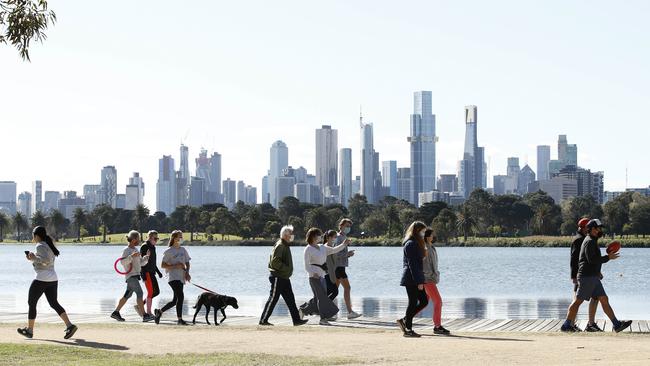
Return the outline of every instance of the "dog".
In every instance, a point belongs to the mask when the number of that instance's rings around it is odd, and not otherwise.
[[[192,308],[196,309],[192,323],[195,324],[197,315],[201,309],[202,306],[205,306],[206,310],[205,320],[208,325],[210,325],[208,318],[210,312],[210,308],[214,307],[214,321],[217,326],[227,318],[224,310],[227,306],[231,306],[235,309],[238,309],[238,303],[236,298],[218,294],[207,292],[205,292],[198,296],[196,305]],[[223,316],[220,322],[217,322],[217,310],[220,310]]]

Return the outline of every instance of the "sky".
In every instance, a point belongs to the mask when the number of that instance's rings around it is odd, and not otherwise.
[[[178,170],[180,142],[188,145],[191,160],[198,156],[201,147],[222,154],[222,176],[259,187],[269,165],[269,147],[277,139],[289,145],[289,165],[315,171],[315,129],[326,123],[339,131],[339,148],[353,148],[353,175],[359,175],[359,114],[362,107],[364,121],[374,123],[375,145],[381,160],[397,160],[399,167],[409,166],[409,118],[413,108],[413,91],[431,90],[436,118],[438,174],[454,173],[464,147],[464,105],[478,105],[478,144],[485,147],[490,176],[505,173],[508,156],[516,156],[536,170],[536,145],[551,145],[552,158],[557,158],[557,134],[567,134],[569,142],[578,144],[578,165],[605,174],[605,190],[622,190],[626,187],[650,186],[647,152],[649,116],[644,111],[650,99],[650,22],[650,1],[560,1],[210,1],[176,2],[157,0],[99,2],[70,0],[49,2],[59,21],[47,31],[48,40],[31,48],[32,63],[22,61],[14,48],[0,44],[0,180],[17,180],[19,192],[30,190],[33,179],[43,180],[43,190],[75,190],[81,193],[84,184],[99,184],[101,167],[114,164],[118,172],[118,193],[123,193],[131,173],[139,171],[145,182],[145,204],[154,210],[159,157],[172,154]]]

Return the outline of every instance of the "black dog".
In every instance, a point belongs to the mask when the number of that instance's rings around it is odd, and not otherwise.
[[[210,312],[210,308],[213,307],[214,309],[214,319],[215,325],[219,325],[221,323],[226,319],[226,315],[224,310],[227,306],[231,306],[235,309],[238,309],[238,303],[236,298],[218,294],[208,292],[204,292],[198,297],[196,305],[192,308],[196,309],[193,320],[193,324],[195,324],[197,314],[198,314],[202,306],[206,306],[206,314],[205,316],[206,322],[209,326],[208,316]],[[223,316],[220,322],[217,322],[217,310],[220,310]]]

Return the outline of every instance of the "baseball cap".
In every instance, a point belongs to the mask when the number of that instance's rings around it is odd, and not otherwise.
[[[585,228],[590,221],[590,219],[588,218],[583,218],[579,220],[577,224],[579,228]]]
[[[589,229],[596,227],[601,227],[603,226],[602,222],[598,219],[591,219],[587,224],[586,228]]]

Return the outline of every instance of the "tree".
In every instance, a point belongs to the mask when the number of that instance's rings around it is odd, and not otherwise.
[[[4,232],[5,228],[9,227],[10,221],[8,217],[2,212],[0,212],[0,242],[3,242],[4,238]]]
[[[14,215],[13,220],[13,224],[15,231],[16,229],[17,237],[19,242],[22,241],[22,236],[23,230],[27,228],[28,223],[25,217],[22,213],[18,212]]]
[[[605,218],[605,222],[608,227],[609,233],[613,236],[617,233],[622,236],[623,234],[623,228],[625,224],[629,222],[630,218],[629,215],[630,205],[633,201],[633,192],[626,192],[607,202],[603,207]]]
[[[432,228],[437,237],[439,241],[444,242],[448,242],[451,237],[455,237],[455,234],[457,226],[457,217],[453,210],[446,208],[441,210],[432,223]]]
[[[494,197],[488,192],[483,189],[479,188],[472,191],[470,195],[464,204],[468,209],[476,222],[476,231],[478,232],[491,225],[493,221],[490,212],[492,206],[494,202]]]
[[[537,235],[556,235],[559,233],[562,222],[562,216],[561,207],[546,193],[540,190],[539,191],[526,194],[523,198],[524,202],[528,204],[533,211],[532,224],[533,233]]]
[[[138,204],[135,209],[133,216],[133,223],[136,228],[140,233],[142,238],[143,230],[150,213],[149,209],[143,204]]]
[[[372,206],[367,202],[367,198],[364,196],[359,194],[355,194],[349,201],[348,209],[350,217],[352,221],[359,224],[365,221],[366,217],[370,214],[372,210]],[[352,232],[357,232],[358,225],[354,225],[352,228]]]
[[[436,216],[444,209],[450,207],[444,202],[439,201],[435,202],[427,202],[421,205],[418,209],[418,215],[417,219],[425,223],[431,223]]]
[[[32,215],[31,219],[31,223],[32,227],[41,226],[46,226],[47,222],[47,219],[40,210],[38,210]]]
[[[643,203],[632,206],[630,213],[630,223],[632,232],[638,235],[642,235],[645,239],[645,236],[650,234],[650,202],[648,203]]]
[[[577,223],[580,218],[587,217],[594,219],[603,217],[603,209],[593,196],[587,195],[588,196],[575,197],[565,201],[562,206],[563,222],[561,230],[563,235],[569,235],[575,232],[577,225]]]
[[[185,218],[185,226],[190,232],[190,242],[194,241],[194,233],[196,232],[199,222],[200,214],[200,210],[196,207],[191,207],[186,211]]]
[[[104,243],[108,242],[106,240],[107,232],[109,231],[109,227],[113,227],[113,222],[115,215],[115,211],[110,205],[102,204],[95,207],[93,211],[93,215],[97,217],[101,225],[102,235],[102,242]]]
[[[279,221],[269,221],[265,223],[263,233],[262,235],[267,238],[275,239],[279,236],[282,225]],[[296,238],[298,239],[297,235]]]
[[[294,216],[299,217],[303,217],[303,211],[301,207],[300,201],[296,198],[291,196],[287,196],[282,199],[278,206],[277,214],[284,223],[288,222],[289,217]]]
[[[53,230],[54,237],[58,239],[60,237],[67,231],[67,221],[64,215],[59,210],[55,209],[51,211],[49,218],[49,222],[50,226]]]
[[[385,218],[381,211],[375,211],[371,213],[361,225],[361,229],[370,237],[376,237],[384,235],[386,232],[387,227],[387,223]]]
[[[390,237],[397,237],[401,236],[403,229],[401,223],[399,214],[400,212],[399,204],[393,203],[395,204],[390,204],[383,209],[384,220],[386,224],[387,228],[386,234]]]
[[[77,241],[80,242],[82,227],[85,223],[86,219],[86,213],[84,209],[79,207],[74,210],[73,217],[73,222],[77,232]]]
[[[293,226],[294,230],[293,229],[294,236],[300,238],[306,236],[304,220],[302,218],[294,216],[290,216],[288,219],[288,225],[289,225]]]
[[[17,48],[23,60],[30,61],[29,48],[32,40],[40,42],[44,41],[47,37],[45,31],[49,25],[56,23],[56,15],[54,11],[48,10],[48,4],[46,0],[0,0],[0,43],[8,43]]]
[[[467,205],[463,204],[459,209],[457,217],[457,227],[463,234],[464,241],[466,242],[469,235],[477,232],[479,225],[477,216],[472,211]]]
[[[493,218],[493,221],[499,225],[504,227],[510,234],[514,234],[516,230],[520,230],[524,228],[527,222],[533,215],[532,209],[527,204],[522,201],[521,197],[514,195],[498,195],[494,197],[490,212]]]
[[[318,228],[322,230],[328,230],[331,226],[330,218],[327,213],[324,207],[320,206],[305,212],[305,228]]]

